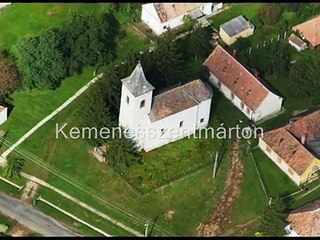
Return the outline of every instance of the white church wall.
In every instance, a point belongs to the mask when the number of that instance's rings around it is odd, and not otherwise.
[[[184,137],[190,135],[189,132],[194,133],[196,128],[198,105],[193,107],[185,110],[169,116],[163,119],[159,120],[155,122],[150,122],[147,128],[152,129],[156,129],[158,134],[156,138],[150,139],[152,138],[146,138],[143,149],[148,152],[156,148],[160,147],[169,143],[175,141]],[[165,129],[163,135],[160,135],[161,129]],[[181,120],[183,123],[182,127],[180,127]]]

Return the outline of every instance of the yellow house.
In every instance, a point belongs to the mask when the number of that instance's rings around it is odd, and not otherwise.
[[[317,178],[320,168],[320,142],[319,138],[320,134],[320,110],[319,110],[308,115],[291,120],[285,127],[281,127],[264,133],[259,137],[259,146],[270,159],[284,172],[298,185],[309,182]]]
[[[253,35],[254,31],[254,25],[248,21],[242,16],[241,15],[221,25],[220,26],[219,34],[222,40],[228,45],[230,45],[234,43],[239,37],[245,38],[250,36]]]

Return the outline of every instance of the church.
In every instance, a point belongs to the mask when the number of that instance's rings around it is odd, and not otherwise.
[[[157,95],[153,97],[153,90],[155,89],[146,79],[144,72],[139,62],[129,77],[121,80],[122,84],[119,120],[119,125],[130,131],[140,150],[144,150],[147,152],[182,138],[192,135],[199,129],[204,128],[208,125],[210,114],[211,104],[213,93],[211,87],[206,83],[198,79],[190,82]]]

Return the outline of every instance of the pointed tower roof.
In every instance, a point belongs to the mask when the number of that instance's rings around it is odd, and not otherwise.
[[[139,96],[148,92],[154,90],[154,87],[147,81],[145,76],[141,65],[140,62],[139,62],[129,77],[125,78],[121,80],[122,82],[129,90],[135,97]]]

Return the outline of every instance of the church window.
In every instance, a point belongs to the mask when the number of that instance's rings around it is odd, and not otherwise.
[[[204,122],[204,118],[201,118],[200,121],[200,123],[203,123]]]
[[[126,101],[128,105],[129,103],[129,97],[127,95]]]
[[[245,108],[244,107],[244,103],[242,101],[240,104],[241,109]]]
[[[234,95],[231,91],[231,99],[233,100],[234,99]]]
[[[145,105],[145,100],[142,100],[140,103],[140,108],[143,108]]]
[[[183,121],[180,121],[179,126],[180,128],[183,127]]]

